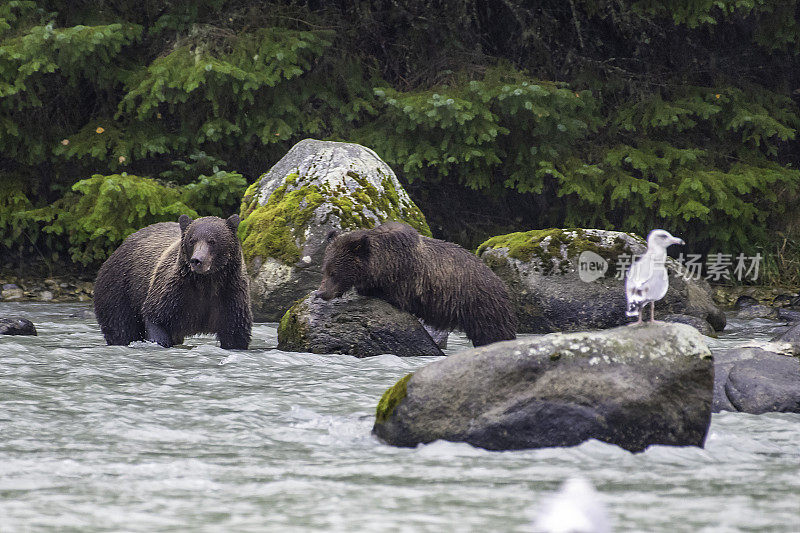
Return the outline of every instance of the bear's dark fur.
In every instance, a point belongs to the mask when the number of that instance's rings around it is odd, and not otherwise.
[[[456,244],[421,236],[412,227],[396,222],[389,222],[370,230],[357,230],[337,236],[332,231],[323,262],[323,280],[316,295],[326,300],[340,296],[353,286],[359,294],[378,297],[425,320],[427,324],[439,329],[462,328],[475,346],[515,338],[516,319],[510,304],[506,286],[481,260]]]
[[[250,341],[252,322],[247,276],[244,270],[241,246],[236,234],[239,218],[236,214],[225,220],[215,217],[203,217],[193,221],[183,214],[177,223],[159,223],[148,226],[130,235],[100,268],[94,288],[94,305],[98,322],[108,345],[126,345],[134,341],[148,340],[166,347],[182,343],[184,337],[199,333],[215,333],[223,349],[246,349]]]

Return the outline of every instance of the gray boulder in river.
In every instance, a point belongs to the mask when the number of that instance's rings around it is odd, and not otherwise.
[[[33,323],[29,320],[22,318],[0,318],[0,335],[23,335],[36,336],[37,332]]]
[[[640,237],[627,233],[593,229],[549,229],[515,233],[490,238],[478,248],[478,255],[509,287],[518,317],[520,333],[541,333],[609,328],[627,323],[624,273],[631,262],[624,259],[645,252],[646,244]],[[655,304],[657,316],[667,314],[683,314],[702,318],[718,331],[724,328],[726,321],[724,313],[713,303],[711,287],[704,280],[686,280],[679,272],[679,263],[668,258],[669,290],[664,298]],[[595,269],[580,272],[581,265]]]
[[[637,452],[653,444],[704,446],[712,407],[713,366],[711,354],[698,330],[684,324],[647,324],[593,332],[561,333],[519,339],[466,350],[430,364],[400,380],[381,397],[377,410],[373,433],[391,445],[412,446],[440,439],[467,442],[475,446],[496,450],[576,445],[588,439],[597,439]]]
[[[442,351],[420,321],[409,313],[399,310],[383,300],[360,296],[350,290],[341,297],[326,301],[312,293],[290,308],[280,322],[278,330],[279,350],[328,354],[337,353],[365,357],[389,353],[399,356],[442,356]]]
[[[298,143],[266,173],[248,188],[243,199],[240,217],[239,235],[243,242],[243,250],[250,279],[251,299],[256,320],[278,321],[295,301],[317,288],[321,280],[321,262],[327,236],[332,229],[347,230],[372,227],[390,219],[407,223],[425,235],[430,236],[430,230],[422,213],[405,192],[390,167],[371,150],[356,144],[306,139]]]
[[[781,343],[767,343],[762,348],[754,347],[746,347],[715,351],[714,412],[725,411],[733,411],[757,414],[772,412],[783,412],[800,413],[800,359],[781,353],[774,352],[769,349],[782,347]],[[786,352],[792,350],[786,344]]]

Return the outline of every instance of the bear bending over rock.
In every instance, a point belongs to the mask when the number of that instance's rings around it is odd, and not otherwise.
[[[238,214],[225,220],[215,217],[203,217],[192,221],[187,215],[181,215],[178,222],[159,223],[148,226],[130,235],[100,268],[94,288],[94,305],[98,322],[108,345],[126,345],[134,341],[148,340],[167,347],[184,342],[184,337],[200,333],[215,333],[223,349],[247,349],[251,338],[252,319],[247,277],[244,270],[241,246],[236,233],[239,222]]]
[[[337,236],[335,232],[331,232],[323,261],[323,280],[316,295],[326,300],[338,297],[354,286],[360,295],[378,297],[425,320],[426,324],[438,329],[451,329],[456,326],[464,330],[475,346],[515,338],[516,318],[512,311],[506,287],[502,281],[477,257],[455,244],[422,236],[410,226],[396,222],[389,222],[369,230],[357,230]]]

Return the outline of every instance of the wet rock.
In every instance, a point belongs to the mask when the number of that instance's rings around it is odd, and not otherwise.
[[[717,334],[708,322],[703,319],[694,316],[682,314],[669,314],[660,318],[665,322],[680,323],[689,325],[695,328],[703,335],[713,337],[717,337]]]
[[[760,304],[755,304],[751,305],[748,305],[740,309],[737,313],[736,317],[740,319],[752,319],[756,318],[773,319],[777,319],[779,315],[778,309],[768,306]]]
[[[0,335],[21,335],[36,336],[37,332],[33,323],[29,320],[22,318],[0,318]]]
[[[800,412],[795,410],[800,404],[800,360],[790,356],[790,345],[780,342],[764,343],[763,347],[745,347],[714,351],[714,412],[725,411],[738,411],[753,414],[761,414],[767,412]],[[784,352],[773,351],[787,348]]]
[[[783,333],[773,338],[774,342],[789,344],[794,354],[800,354],[800,323],[793,325],[793,326]]]
[[[737,299],[734,305],[735,310],[740,310],[744,309],[748,307],[754,306],[759,304],[758,300],[752,296],[748,295],[740,295]]]
[[[425,329],[439,348],[443,350],[447,348],[448,339],[449,337],[450,331],[436,329],[426,324],[422,320],[422,323]]]
[[[39,291],[36,296],[36,299],[42,301],[51,301],[54,299],[54,295],[52,291],[46,290],[42,290],[44,291]]]
[[[772,306],[777,307],[786,307],[790,306],[792,302],[795,297],[792,295],[784,293],[778,295],[774,298],[772,302]]]
[[[69,316],[72,318],[76,318],[96,320],[96,316],[92,308],[85,308],[72,312]]]
[[[519,322],[518,331],[522,333],[541,333],[610,328],[628,323],[630,319],[625,314],[626,303],[624,277],[633,255],[643,253],[646,248],[645,240],[632,234],[591,229],[564,230],[550,229],[511,234],[492,238],[478,248],[478,255],[509,287]],[[726,322],[725,314],[714,303],[710,286],[703,280],[685,280],[676,261],[668,258],[669,290],[665,298],[656,303],[657,318],[666,314],[686,314],[705,320],[717,331],[723,330]]]
[[[703,446],[711,416],[713,369],[711,354],[698,330],[683,324],[658,324],[579,333],[559,333],[498,343],[461,352],[430,364],[402,379],[385,393],[379,403],[373,432],[387,443],[399,446],[413,446],[439,439],[467,442],[475,446],[496,450],[575,445],[592,438],[617,445],[631,451],[641,451],[651,444]]]
[[[278,333],[278,349],[286,351],[309,352],[323,354],[346,354],[362,357],[374,356],[389,353],[399,356],[443,356],[440,349],[417,318],[392,306],[383,300],[359,296],[353,290],[340,297],[325,302],[312,293],[289,309],[280,322]]]
[[[18,300],[24,298],[24,291],[20,287],[15,284],[4,284],[2,287],[2,291],[0,291],[0,296],[4,300]]]
[[[783,320],[790,322],[800,322],[800,311],[784,308],[778,308],[778,319]]]
[[[725,392],[731,404],[737,411],[755,414],[771,412],[781,412],[800,413],[800,362],[797,358],[778,355],[774,356],[747,360],[737,363],[731,368],[725,386]]]
[[[330,231],[369,228],[388,220],[400,220],[430,237],[430,230],[419,208],[412,202],[389,166],[371,150],[356,144],[307,139],[298,143],[247,191],[243,200],[242,220],[239,232],[243,239],[243,250],[251,281],[250,287],[254,316],[257,320],[278,321],[293,302],[319,287],[321,280],[321,261]]]

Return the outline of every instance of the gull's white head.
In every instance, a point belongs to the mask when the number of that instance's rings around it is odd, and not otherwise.
[[[684,245],[686,243],[681,239],[673,236],[665,230],[661,229],[655,229],[650,232],[647,239],[648,250],[666,250],[667,247],[674,244]]]

